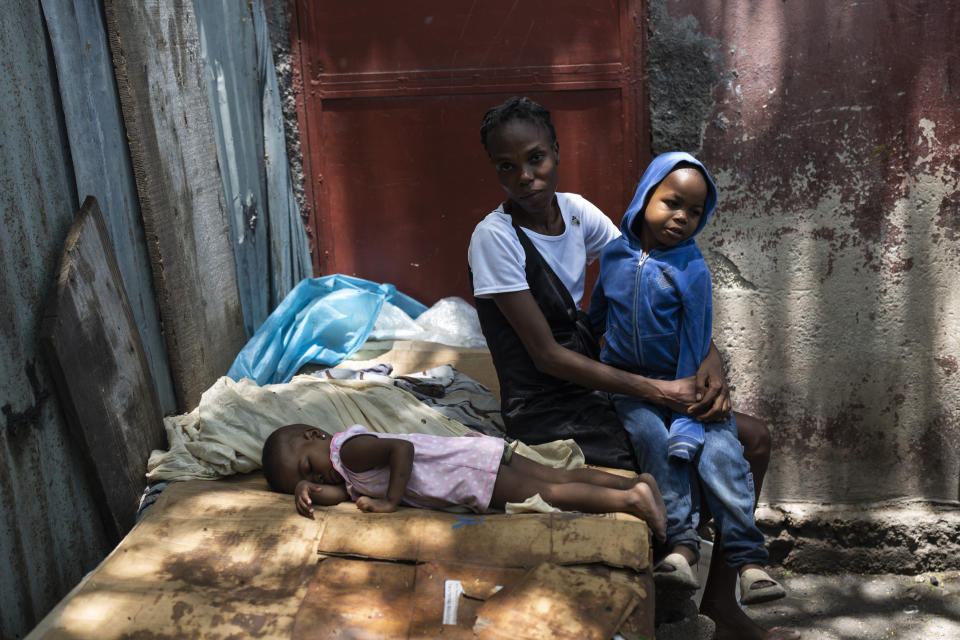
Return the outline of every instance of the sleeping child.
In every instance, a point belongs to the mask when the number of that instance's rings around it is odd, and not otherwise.
[[[483,435],[452,437],[423,434],[384,434],[371,432],[359,424],[333,435],[309,425],[295,424],[279,428],[268,437],[262,453],[263,471],[272,490],[294,494],[297,512],[312,519],[313,504],[330,505],[353,499],[360,510],[367,512],[394,512],[400,504],[433,510],[460,505],[481,513],[491,509],[502,510],[507,502],[520,503],[538,493],[550,505],[565,510],[593,513],[624,512],[643,519],[660,540],[665,536],[665,508],[655,481],[648,473],[631,479],[593,469],[564,470],[545,466],[511,452],[502,439]]]

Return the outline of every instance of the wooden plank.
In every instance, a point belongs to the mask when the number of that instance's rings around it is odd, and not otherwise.
[[[42,323],[41,341],[57,386],[58,394],[70,425],[93,467],[103,494],[108,515],[105,519],[117,540],[134,524],[138,498],[145,485],[146,460],[152,449],[163,447],[165,440],[159,401],[133,315],[97,202],[92,196],[87,198],[67,236],[56,285]]]
[[[234,254],[230,242],[225,203],[208,100],[201,66],[198,33],[192,1],[186,0],[154,0],[139,2],[105,1],[108,31],[123,114],[127,130],[153,275],[179,409],[186,412],[195,406],[202,392],[220,376],[225,374],[245,340]]]
[[[150,260],[145,240],[132,164],[118,96],[111,55],[105,29],[102,3],[98,0],[41,0],[57,74],[56,79],[63,111],[64,126],[69,141],[71,163],[76,180],[77,206],[89,195],[96,196],[114,252],[163,409],[172,412],[177,409],[159,311],[151,278]],[[77,208],[71,205],[70,214],[72,220]]]

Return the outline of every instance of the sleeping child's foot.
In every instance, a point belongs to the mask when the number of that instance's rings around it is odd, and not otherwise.
[[[661,514],[665,523],[666,519],[666,507],[657,483],[653,476],[648,473],[643,473],[638,476],[639,481],[651,487],[657,506],[657,511]]]
[[[628,495],[627,500],[629,512],[644,520],[651,528],[658,539],[665,540],[666,522],[666,512],[663,500],[655,480],[648,474],[641,474],[646,477],[626,491]]]

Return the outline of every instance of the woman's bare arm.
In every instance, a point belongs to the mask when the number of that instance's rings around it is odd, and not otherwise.
[[[592,389],[635,396],[685,413],[696,401],[696,380],[692,377],[679,380],[657,380],[629,373],[604,364],[566,348],[557,343],[546,319],[529,290],[515,292],[494,294],[492,298],[517,334],[538,370],[549,375]],[[713,388],[707,388],[706,393],[715,395],[718,391]],[[704,397],[699,403],[703,405],[708,398]]]

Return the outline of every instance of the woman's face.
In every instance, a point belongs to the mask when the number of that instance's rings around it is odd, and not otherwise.
[[[510,121],[502,125],[488,136],[488,151],[498,177],[498,181],[510,200],[526,212],[533,215],[544,214],[550,210],[558,183],[558,144],[552,142],[547,128],[539,123],[519,119]]]

